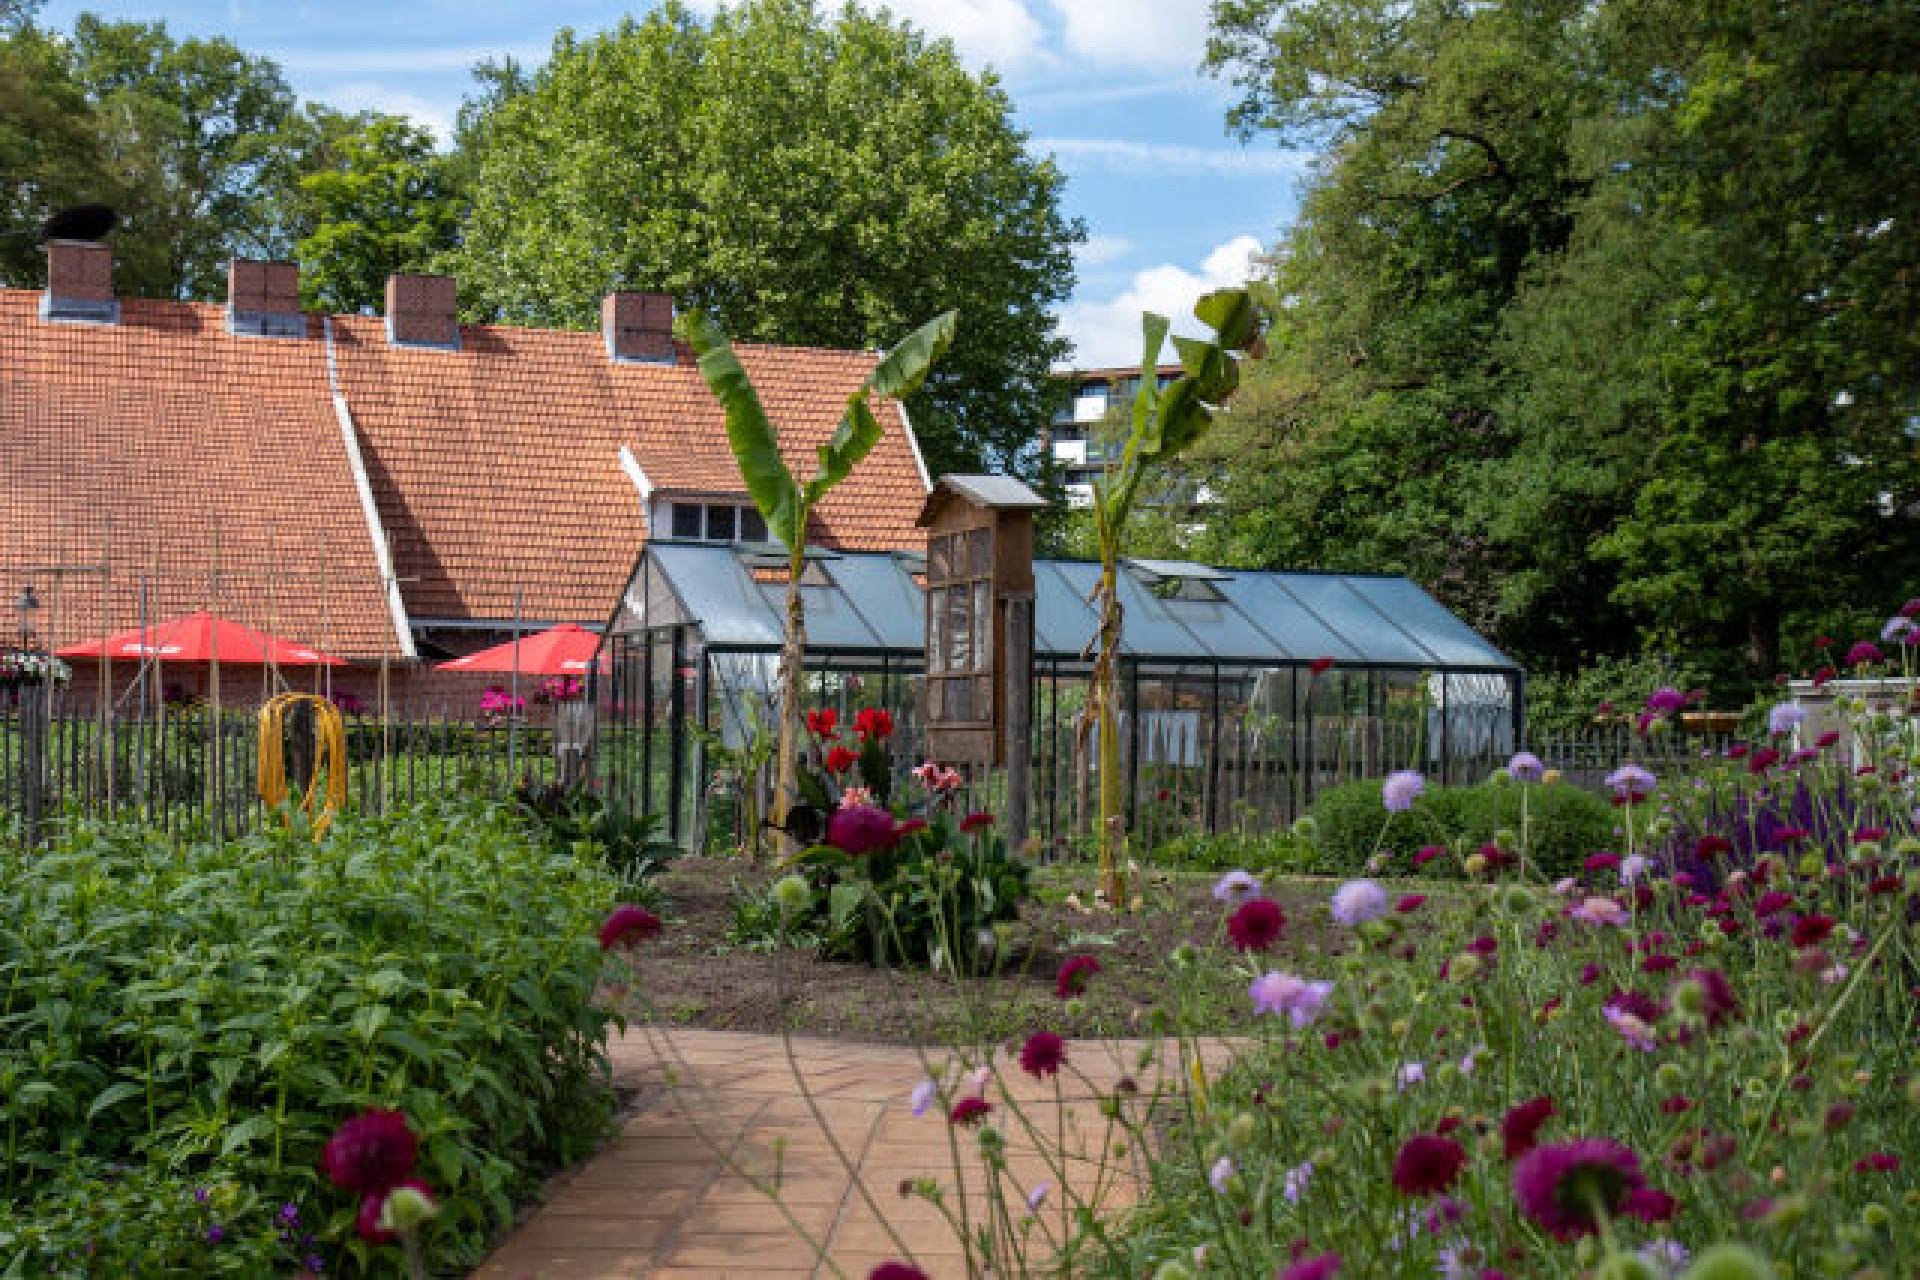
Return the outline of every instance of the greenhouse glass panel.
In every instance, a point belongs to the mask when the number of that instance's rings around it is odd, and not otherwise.
[[[1343,576],[1290,574],[1283,579],[1284,588],[1306,609],[1348,642],[1345,646],[1354,660],[1371,663],[1425,665],[1435,663],[1437,657],[1367,602]]]
[[[1362,653],[1342,635],[1329,628],[1284,588],[1281,574],[1246,574],[1215,584],[1252,627],[1273,638],[1272,659],[1307,662],[1324,655],[1340,661],[1361,661]]]
[[[1355,578],[1347,579],[1349,585],[1376,608],[1414,636],[1422,646],[1434,653],[1440,664],[1450,666],[1482,666],[1512,668],[1515,664],[1414,583],[1403,578]]]
[[[1086,597],[1098,579],[1099,566],[1086,563],[1036,560],[1034,566],[1036,585],[1035,617],[1036,653],[1078,659],[1097,629],[1097,618]]]
[[[651,561],[661,567],[665,581],[708,643],[736,647],[763,646],[780,647],[785,633],[778,610],[771,606],[741,559],[730,548],[656,543],[648,550]],[[648,599],[650,613],[658,610],[658,602]]]
[[[883,648],[898,651],[919,651],[922,647],[925,627],[923,595],[904,562],[895,555],[850,554],[829,562],[827,572],[851,602]]]
[[[1292,656],[1271,636],[1260,629],[1230,600],[1211,601],[1180,598],[1160,602],[1168,614],[1196,636],[1203,638],[1206,650],[1213,656],[1222,660],[1271,661]],[[1231,583],[1224,579],[1212,579],[1207,585],[1222,590]]]

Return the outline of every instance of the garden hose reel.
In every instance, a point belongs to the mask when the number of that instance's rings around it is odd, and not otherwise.
[[[283,739],[287,714],[300,704],[311,706],[314,718],[315,748],[313,767],[299,811],[313,818],[313,837],[317,842],[329,828],[334,817],[344,807],[347,796],[347,755],[344,720],[338,708],[329,700],[313,693],[283,693],[269,700],[259,712],[258,757],[258,793],[268,809],[281,811],[289,796]],[[315,811],[323,769],[327,780],[325,802],[316,816]],[[291,830],[293,814],[283,811],[283,818]]]

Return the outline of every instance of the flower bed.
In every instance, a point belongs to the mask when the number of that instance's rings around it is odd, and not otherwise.
[[[451,802],[379,820],[347,819],[321,844],[274,835],[176,850],[158,833],[126,826],[81,827],[46,852],[0,852],[0,962],[6,972],[0,1064],[6,1145],[0,1219],[0,1263],[35,1275],[398,1273],[400,1251],[379,1246],[379,1221],[357,1224],[364,1202],[321,1171],[321,1148],[340,1127],[368,1110],[395,1108],[419,1139],[415,1175],[432,1185],[438,1212],[418,1240],[436,1270],[474,1261],[544,1170],[585,1153],[610,1116],[603,1043],[612,1016],[592,1002],[604,961],[595,933],[615,890],[596,860],[534,842],[503,808]]]

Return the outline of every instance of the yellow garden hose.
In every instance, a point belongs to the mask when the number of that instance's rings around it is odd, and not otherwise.
[[[258,792],[268,808],[278,810],[288,799],[283,742],[284,719],[289,710],[302,702],[313,705],[315,719],[316,749],[313,772],[299,811],[313,816],[322,768],[327,776],[327,793],[324,808],[314,821],[313,832],[316,841],[326,832],[335,814],[344,807],[347,796],[347,757],[344,721],[337,707],[326,698],[307,693],[283,693],[269,700],[259,712],[258,759]]]

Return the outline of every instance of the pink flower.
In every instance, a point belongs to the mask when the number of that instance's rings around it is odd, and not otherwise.
[[[1875,1152],[1863,1157],[1855,1162],[1853,1166],[1854,1171],[1865,1173],[1873,1172],[1888,1173],[1897,1171],[1900,1165],[1900,1159],[1895,1155],[1883,1152]]]
[[[1862,640],[1851,646],[1847,652],[1843,666],[1855,667],[1884,662],[1884,654],[1873,642]]]
[[[324,1146],[321,1161],[322,1169],[337,1187],[365,1195],[376,1195],[398,1185],[412,1173],[418,1155],[418,1139],[399,1110],[372,1109],[344,1122]]]
[[[1593,896],[1585,899],[1569,913],[1575,918],[1589,925],[1623,927],[1630,923],[1631,916],[1618,902],[1610,898]]]
[[[658,935],[664,927],[657,916],[644,908],[633,904],[621,904],[611,912],[601,927],[599,938],[602,949],[610,951],[634,941],[643,941]]]
[[[1603,1009],[1603,1015],[1627,1043],[1637,1050],[1650,1053],[1658,1048],[1658,1042],[1654,1030],[1645,1020],[1634,1014],[1619,1008],[1609,1006]]]
[[[1410,894],[1402,897],[1395,903],[1395,911],[1404,914],[1418,910],[1427,900],[1426,895],[1416,894]]]
[[[858,857],[873,851],[891,848],[897,839],[893,816],[882,809],[866,804],[836,809],[827,821],[826,842],[852,856]]]
[[[1599,1214],[1616,1215],[1627,1206],[1629,1197],[1647,1187],[1637,1157],[1630,1149],[1610,1139],[1585,1138],[1537,1147],[1514,1166],[1513,1185],[1515,1200],[1525,1215],[1558,1240],[1567,1241],[1598,1231]]]
[[[1032,1033],[1022,1046],[1019,1057],[1022,1068],[1037,1079],[1057,1074],[1066,1057],[1064,1043],[1061,1037],[1053,1032],[1043,1030]]]

